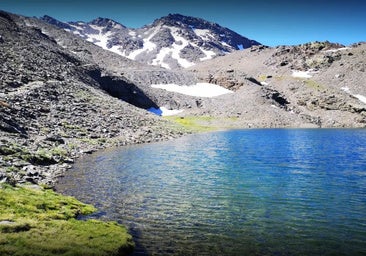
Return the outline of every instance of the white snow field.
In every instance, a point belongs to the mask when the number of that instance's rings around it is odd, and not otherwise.
[[[176,115],[183,112],[185,110],[181,109],[181,110],[176,109],[170,110],[172,109],[168,109],[165,107],[155,108],[151,107],[153,108],[150,108],[147,110],[155,114],[162,116],[169,116]]]
[[[310,69],[311,70],[305,71],[293,70],[292,73],[292,77],[301,78],[310,78],[314,75],[311,75],[316,73],[316,72]]]
[[[215,84],[205,83],[196,83],[198,84],[186,86],[188,85],[186,85],[180,86],[182,85],[172,84],[154,84],[150,86],[154,88],[164,89],[171,92],[175,92],[180,93],[186,95],[200,97],[214,97],[230,93],[234,93],[233,92],[227,89]]]

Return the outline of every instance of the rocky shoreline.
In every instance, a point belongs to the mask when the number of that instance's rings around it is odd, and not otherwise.
[[[84,87],[80,84],[70,85],[60,82],[41,82],[35,87],[7,94],[0,107],[1,116],[0,127],[0,169],[0,181],[11,183],[21,183],[28,182],[52,186],[55,182],[57,177],[61,176],[71,165],[76,157],[107,147],[150,142],[171,139],[182,135],[186,131],[146,111],[135,108],[96,89]]]

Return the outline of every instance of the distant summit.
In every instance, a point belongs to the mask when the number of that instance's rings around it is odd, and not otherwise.
[[[179,14],[169,14],[169,15],[156,20],[153,25],[157,26],[159,23],[164,25],[176,27],[190,31],[190,30],[205,42],[209,42],[217,46],[222,45],[222,50],[225,51],[230,52],[233,50],[239,50],[248,48],[254,45],[259,45],[260,43],[254,40],[251,40],[238,34],[230,29],[223,27],[216,23],[210,22],[203,19],[194,17],[186,16]],[[203,36],[200,30],[205,30],[205,32],[210,33]]]
[[[71,30],[72,28],[69,24],[62,22],[50,16],[46,15],[44,15],[44,16],[40,18],[42,20],[48,23],[59,27],[64,29],[68,29]]]
[[[203,19],[176,14],[169,14],[169,15],[156,20],[151,24],[138,29],[130,29],[117,22],[107,18],[98,18],[89,22],[69,22],[65,23],[48,16],[44,16],[40,19],[77,35],[101,47],[133,60],[170,69],[192,66],[199,62],[223,55],[227,53],[251,47],[260,43],[242,36],[229,29]]]

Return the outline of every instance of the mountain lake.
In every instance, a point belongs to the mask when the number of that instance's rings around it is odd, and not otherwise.
[[[74,196],[84,202],[94,204],[100,211],[88,217],[117,221],[127,227],[134,238],[136,245],[134,255],[366,255],[366,129],[246,129],[194,134],[170,141],[108,149],[78,159],[73,167],[57,185],[58,192]]]

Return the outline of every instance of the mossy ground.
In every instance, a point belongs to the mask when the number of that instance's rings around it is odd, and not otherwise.
[[[104,222],[96,220],[90,220],[84,221],[76,220],[75,217],[80,214],[89,214],[95,211],[95,207],[84,204],[71,197],[60,195],[49,189],[35,189],[23,187],[13,187],[6,185],[0,187],[0,255],[72,255],[125,255],[132,250],[133,246],[132,238],[127,232],[125,228],[114,222]]]
[[[306,82],[305,83],[308,87],[316,90],[321,90],[325,88],[320,84],[313,80],[309,79],[308,79],[304,81]]]
[[[207,116],[186,116],[182,117],[178,116],[167,116],[165,118],[173,122],[178,124],[188,130],[194,132],[205,132],[219,130],[234,128],[235,127],[235,123],[238,119],[236,117],[232,117],[222,118]]]

